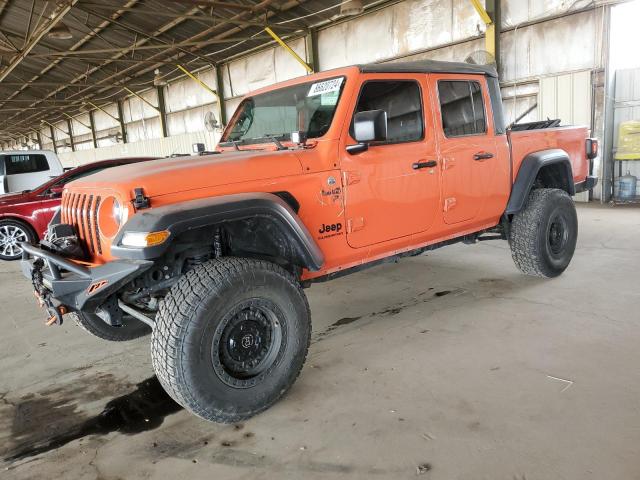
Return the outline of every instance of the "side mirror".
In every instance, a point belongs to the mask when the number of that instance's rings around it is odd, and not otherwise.
[[[302,131],[295,131],[291,132],[290,137],[292,142],[301,145],[305,145],[307,140],[307,136],[306,132]]]
[[[65,187],[65,185],[56,185],[52,187],[49,190],[51,194],[59,195],[62,194],[63,191]]]
[[[373,110],[356,113],[354,117],[354,137],[357,142],[362,143],[366,143],[386,140],[387,136],[387,113],[383,110]]]
[[[387,136],[387,116],[385,110],[373,110],[356,113],[354,117],[353,135],[358,143],[354,145],[349,145],[345,148],[349,154],[356,154],[368,150],[369,142],[382,141],[386,140]]]

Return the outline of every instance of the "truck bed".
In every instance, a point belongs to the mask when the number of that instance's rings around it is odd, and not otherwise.
[[[512,183],[516,177],[523,159],[530,153],[547,149],[561,149],[567,152],[570,158],[575,183],[583,182],[589,173],[588,169],[589,162],[585,162],[586,151],[585,140],[588,136],[590,130],[585,126],[564,126],[558,127],[524,130],[508,130],[507,135],[511,151],[512,163]]]

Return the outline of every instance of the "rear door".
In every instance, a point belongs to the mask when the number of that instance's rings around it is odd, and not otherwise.
[[[351,115],[342,135],[341,146],[341,163],[344,177],[347,239],[350,247],[359,248],[429,230],[438,210],[439,190],[438,184],[436,143],[432,133],[432,117],[425,75],[370,74],[359,76],[358,97],[350,100]],[[351,155],[346,152],[346,146],[356,143],[353,137],[353,115],[359,111],[383,110],[387,113],[388,133],[386,142],[371,143],[366,151]]]
[[[492,124],[489,109],[490,102],[485,78],[481,76],[439,75],[430,75],[430,84],[435,95],[436,131],[441,167],[443,197],[442,209],[445,223],[450,224],[471,221],[475,219],[485,202],[488,188],[498,160]]]

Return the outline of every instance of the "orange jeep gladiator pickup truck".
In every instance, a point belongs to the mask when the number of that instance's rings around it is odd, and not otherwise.
[[[527,274],[554,278],[566,269],[576,248],[577,218],[571,195],[594,187],[596,179],[588,174],[598,146],[585,127],[557,127],[558,121],[546,121],[505,127],[497,75],[493,67],[428,61],[351,66],[299,78],[253,92],[244,98],[226,128],[215,152],[117,167],[66,185],[61,207],[40,247],[24,243],[23,267],[49,317],[48,323],[60,323],[67,312],[88,332],[110,341],[128,340],[151,332],[152,366],[165,389],[178,403],[204,419],[230,423],[253,416],[276,402],[296,380],[307,355],[311,329],[310,310],[302,288],[383,262],[462,241],[470,244],[485,239],[507,239],[517,268]]]

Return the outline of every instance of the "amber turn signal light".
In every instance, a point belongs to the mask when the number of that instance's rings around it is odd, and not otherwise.
[[[159,245],[165,242],[170,235],[170,231],[164,230],[163,231],[151,232],[126,232],[122,239],[121,244],[126,247],[134,247],[141,248]]]

